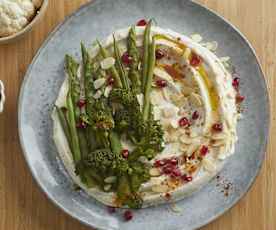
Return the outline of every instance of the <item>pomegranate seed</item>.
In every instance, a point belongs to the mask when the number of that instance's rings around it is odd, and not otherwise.
[[[77,102],[77,106],[80,108],[84,107],[86,103],[87,102],[83,99],[81,99]]]
[[[116,211],[115,207],[108,206],[107,209],[107,211],[111,214],[116,212]]]
[[[245,98],[245,97],[239,94],[236,96],[236,102],[239,103],[243,102]]]
[[[165,196],[165,197],[167,200],[171,199],[171,194],[170,193],[166,193]]]
[[[197,120],[199,118],[199,114],[198,111],[194,111],[192,115],[192,119],[195,120]]]
[[[159,79],[155,81],[157,87],[162,88],[166,87],[167,85],[167,81],[162,79]]]
[[[122,154],[124,158],[128,158],[129,152],[129,150],[127,149],[123,149],[122,152]]]
[[[240,78],[239,77],[235,77],[232,82],[232,86],[237,90],[239,88]]]
[[[146,26],[147,25],[147,21],[144,19],[142,19],[138,21],[136,25],[139,26]]]
[[[218,124],[214,124],[212,127],[213,131],[217,132],[221,132],[223,129],[223,125],[220,123],[216,123]]]
[[[194,151],[191,156],[189,156],[190,161],[191,160],[195,159],[195,153]]]
[[[87,125],[84,121],[80,120],[76,125],[77,128],[81,129],[85,129],[87,126]]]
[[[129,210],[128,210],[124,212],[124,219],[127,221],[131,220],[133,217],[133,213]]]
[[[200,150],[200,154],[203,156],[205,156],[208,152],[208,147],[204,145],[203,145]]]
[[[175,165],[179,164],[178,163],[178,159],[177,158],[173,158],[170,160],[170,164]]]
[[[109,76],[107,80],[107,84],[112,86],[115,82],[115,79],[111,76]]]
[[[181,175],[181,179],[186,182],[188,182],[192,181],[193,177],[192,179],[192,176],[187,176],[185,173],[182,177]]]
[[[190,64],[194,67],[196,67],[200,65],[201,61],[200,57],[196,54],[194,53],[192,53],[192,58],[191,56]]]
[[[160,59],[162,59],[165,55],[164,51],[163,51],[160,49],[156,49],[155,54],[157,60]]]
[[[165,162],[162,160],[157,160],[156,162],[155,160],[154,166],[156,167],[160,167],[165,165]]]
[[[188,127],[190,125],[189,120],[185,117],[184,117],[180,119],[179,122],[179,126],[182,127]]]
[[[173,171],[172,169],[171,176],[174,177],[180,177],[181,175],[181,173],[179,169],[174,169]]]
[[[122,56],[121,58],[122,62],[126,65],[130,65],[132,61],[131,55],[130,57],[129,55],[126,51]]]
[[[171,174],[173,170],[173,168],[171,166],[167,166],[163,168],[163,173],[167,174]]]

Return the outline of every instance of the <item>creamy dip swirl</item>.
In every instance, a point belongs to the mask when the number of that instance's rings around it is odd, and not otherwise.
[[[144,202],[143,207],[181,199],[199,189],[204,185],[220,171],[227,157],[234,153],[235,142],[237,141],[236,128],[239,115],[236,105],[236,92],[232,86],[232,78],[217,56],[204,47],[185,36],[170,30],[157,27],[152,27],[152,36],[155,36],[157,48],[165,53],[164,57],[157,61],[154,71],[154,86],[151,93],[151,102],[153,106],[154,118],[160,121],[164,131],[164,150],[155,157],[152,161],[147,163],[152,166],[150,171],[151,179],[140,188]],[[86,188],[75,174],[73,161],[67,141],[57,117],[55,110],[52,115],[54,126],[54,140],[61,158],[68,172],[75,182],[89,194],[99,201],[107,205],[114,206],[115,193],[109,192],[104,192],[96,188]],[[126,38],[128,34],[129,28],[115,31],[115,36],[122,50],[126,50]],[[69,83],[65,79],[56,102],[56,106],[64,106]],[[136,27],[137,39],[137,46],[142,47],[144,27]],[[108,48],[114,40],[111,34],[103,44]],[[130,143],[122,139],[123,146],[131,150],[132,147]],[[176,158],[179,166],[169,169],[168,165],[173,163]],[[91,50],[92,57],[97,55],[99,49],[96,47]],[[143,95],[137,95],[139,103],[143,102]],[[181,179],[172,176],[173,173],[182,175]],[[157,87],[162,81],[166,83],[165,87]]]

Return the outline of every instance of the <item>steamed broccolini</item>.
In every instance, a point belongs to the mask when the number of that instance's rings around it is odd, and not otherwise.
[[[141,76],[140,76],[138,68],[139,64],[139,52],[136,43],[136,34],[135,29],[134,27],[130,27],[132,28],[130,29],[127,41],[128,47],[128,54],[130,55],[131,59],[132,60],[130,64],[129,77],[131,81],[132,84],[131,87],[134,92],[139,93],[141,92]]]
[[[116,182],[112,184],[111,190],[116,192],[118,199],[122,205],[126,205],[132,208],[139,208],[142,204],[142,199],[139,192],[142,183],[147,182],[150,178],[148,165],[139,161],[140,156],[146,157],[149,160],[153,159],[163,148],[163,131],[159,122],[154,120],[151,109],[150,96],[153,73],[153,69],[155,64],[155,46],[154,39],[150,45],[150,38],[151,20],[145,31],[144,37],[143,74],[141,77],[137,66],[141,61],[136,42],[135,28],[133,26],[129,31],[127,42],[127,51],[132,60],[127,68],[123,65],[117,42],[114,37],[113,44],[113,56],[116,60],[115,65],[106,70],[96,67],[100,66],[98,59],[90,57],[89,53],[83,44],[81,44],[82,57],[82,78],[78,79],[78,74],[79,64],[70,56],[66,54],[66,67],[69,78],[69,88],[67,98],[67,117],[61,116],[61,122],[68,122],[68,129],[63,125],[73,153],[73,157],[76,163],[76,172],[81,178],[82,182],[89,187],[97,185],[104,190],[106,183],[104,178],[111,176],[116,177]],[[107,87],[107,82],[99,89],[94,86],[95,79],[111,77],[115,80],[111,93],[107,96],[94,97],[95,93],[100,90],[104,93],[104,87]],[[125,137],[132,142],[135,148],[131,151],[127,157],[122,155],[122,150],[121,137]],[[99,50],[99,54],[104,58],[112,56],[112,52],[110,52],[98,42]],[[144,101],[143,106],[139,104],[137,97],[138,92],[144,94]],[[82,129],[77,129],[76,126],[79,119],[85,121],[86,126]],[[85,102],[85,106],[80,109],[77,105],[78,100],[84,96]]]

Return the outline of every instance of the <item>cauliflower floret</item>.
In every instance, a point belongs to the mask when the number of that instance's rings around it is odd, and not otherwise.
[[[31,0],[0,0],[0,37],[8,36],[13,34],[17,32],[27,25],[30,20],[31,20],[35,13],[35,7]]]

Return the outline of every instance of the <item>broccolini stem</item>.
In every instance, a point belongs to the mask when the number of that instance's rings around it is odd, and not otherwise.
[[[67,97],[67,101],[68,117],[69,128],[71,135],[72,150],[73,158],[75,162],[76,163],[81,160],[81,154],[79,142],[76,125],[75,115],[74,110],[70,89],[69,90]]]
[[[117,194],[119,201],[123,203],[124,204],[131,195],[132,193],[131,191],[129,179],[127,174],[123,174],[125,175],[121,175],[118,182],[117,190]]]
[[[126,76],[126,72],[123,65],[121,61],[121,55],[119,50],[118,45],[116,41],[114,34],[113,36],[113,43],[114,51],[116,62],[120,77],[123,87],[124,88],[128,90],[129,89],[129,85],[128,80]]]
[[[79,109],[75,107],[77,107],[77,103],[80,98],[80,92],[81,88],[80,85],[80,81],[77,75],[79,65],[71,56],[67,55],[65,56],[66,64],[66,69],[69,76],[69,87],[71,91],[71,96],[74,110],[76,119],[78,116],[79,118],[80,113]]]
[[[147,121],[149,117],[150,111],[150,96],[152,83],[154,66],[155,66],[155,59],[156,61],[155,54],[155,40],[153,36],[152,41],[152,42],[150,46],[149,55],[148,72],[148,76],[147,81],[145,87],[144,99],[143,116],[144,121]]]
[[[94,75],[93,63],[89,54],[86,48],[82,42],[81,44],[82,60],[83,64],[83,68],[84,86],[86,102],[86,112],[89,118],[90,117],[91,117],[93,113],[93,105],[95,101],[94,97],[92,96],[95,94],[95,90],[93,82],[93,73]],[[92,151],[97,147],[95,141],[95,134],[92,127],[88,126],[86,129],[85,134],[86,137],[89,150]]]
[[[68,122],[66,118],[65,112],[63,112],[62,108],[60,108],[56,106],[55,106],[59,119],[60,122],[62,127],[68,143],[70,147],[70,148],[72,152],[71,143],[71,139],[69,127]],[[66,109],[65,107],[64,109]]]
[[[79,65],[71,56],[67,55],[66,56],[66,66],[69,77],[69,90],[68,94],[71,95],[72,104],[72,108],[75,115],[75,128],[76,126],[76,120],[79,120],[80,118],[81,111],[77,104],[80,98],[80,90],[81,92],[80,80],[77,75],[77,70],[78,72]],[[78,142],[81,154],[83,156],[87,155],[89,151],[84,131],[80,130],[76,130],[78,139],[79,140]]]
[[[149,58],[149,53],[150,35],[152,20],[150,20],[147,25],[144,32],[143,49],[143,62],[142,69],[143,67],[142,74],[142,90],[145,90],[147,78],[148,78]]]
[[[122,148],[121,142],[119,137],[118,134],[112,131],[111,131],[109,135],[111,149],[113,153],[117,154],[121,154]]]
[[[135,28],[133,27],[131,27],[128,37],[128,52],[132,59],[132,61],[130,65],[129,77],[131,81],[132,85],[132,89],[137,93],[140,93],[141,91],[141,84],[140,75],[138,71],[139,59],[139,54],[136,43],[136,35]]]
[[[111,75],[114,77],[115,81],[117,87],[121,88],[122,86],[122,84],[119,74],[114,66],[113,65],[110,69]],[[98,40],[97,41],[98,45],[100,50],[100,52],[103,58],[107,58],[111,55],[109,55],[107,50],[102,46]]]

